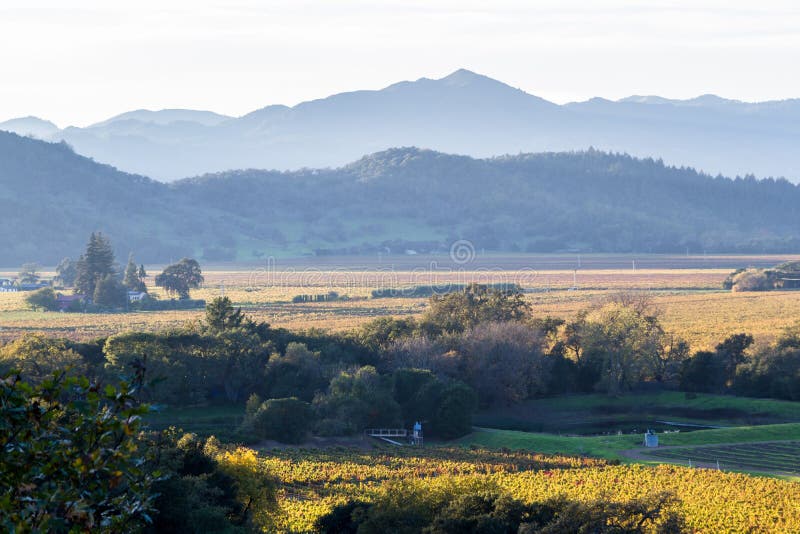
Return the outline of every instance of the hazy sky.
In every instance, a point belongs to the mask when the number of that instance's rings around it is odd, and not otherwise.
[[[705,93],[752,101],[800,96],[800,3],[796,0],[546,0],[542,1],[400,0],[285,0],[281,1],[215,0],[70,0],[71,8],[62,0],[0,0],[0,120],[34,114],[62,125],[85,125],[131,109],[196,108],[237,115],[274,103],[290,104],[347,90],[382,87],[400,80],[442,76],[462,66],[493,77],[558,103],[598,96],[618,98],[632,94],[655,94],[683,99]]]

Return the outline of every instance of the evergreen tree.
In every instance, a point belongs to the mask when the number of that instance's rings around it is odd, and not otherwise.
[[[213,332],[221,332],[229,329],[241,327],[246,318],[241,308],[234,308],[231,301],[228,297],[219,297],[212,300],[206,307],[206,322],[209,328]]]
[[[99,280],[114,274],[114,253],[109,239],[99,232],[92,232],[84,254],[79,259],[77,265],[77,275],[75,283],[75,289],[78,294],[89,295],[94,295],[96,286]]]
[[[118,281],[113,275],[106,275],[98,280],[95,286],[95,290],[93,294],[93,302],[99,306],[111,308],[117,308],[124,307],[127,303],[127,295],[126,288],[118,282]]]
[[[125,270],[123,283],[130,291],[146,292],[146,287],[140,276],[140,272],[134,260],[133,254],[130,253],[128,262]]]

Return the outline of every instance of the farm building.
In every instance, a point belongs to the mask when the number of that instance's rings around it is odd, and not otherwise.
[[[13,280],[6,278],[0,278],[0,292],[16,292],[19,290],[15,285]]]
[[[128,301],[132,303],[133,302],[138,302],[148,298],[149,297],[148,293],[144,292],[130,291],[128,293]]]
[[[84,300],[81,295],[64,295],[59,293],[56,297],[57,304],[60,311],[66,311],[71,308],[79,304],[82,304]]]

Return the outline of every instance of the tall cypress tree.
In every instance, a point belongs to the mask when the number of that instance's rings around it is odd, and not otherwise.
[[[134,260],[133,253],[130,253],[128,262],[125,270],[123,283],[130,291],[146,292],[146,287],[143,280],[140,276],[140,272]]]
[[[93,297],[98,280],[114,275],[114,253],[109,239],[100,232],[92,232],[84,254],[79,259],[77,265],[77,276],[75,284],[75,288],[77,293]]]

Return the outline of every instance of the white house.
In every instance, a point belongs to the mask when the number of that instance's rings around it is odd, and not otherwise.
[[[129,291],[128,294],[128,298],[129,302],[138,302],[148,297],[148,294],[145,292]]]
[[[0,278],[0,292],[17,292],[18,290],[13,280],[6,278]]]

